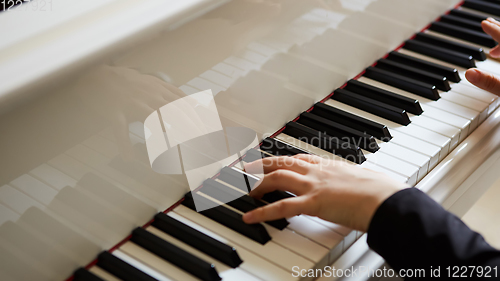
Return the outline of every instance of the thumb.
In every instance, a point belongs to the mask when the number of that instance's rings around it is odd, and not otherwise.
[[[468,81],[474,85],[482,89],[490,92],[496,95],[500,95],[500,78],[496,76],[486,72],[481,71],[481,70],[474,68],[468,70],[465,74]]]

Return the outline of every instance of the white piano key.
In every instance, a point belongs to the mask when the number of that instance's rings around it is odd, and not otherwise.
[[[418,174],[420,167],[416,166],[404,161],[383,153],[375,153],[366,155],[367,161],[379,166],[383,167],[392,171],[400,174],[408,178],[408,184],[412,185],[416,184],[418,178]]]
[[[356,240],[357,239],[356,234],[357,231],[351,229],[322,219],[321,218],[304,215],[301,215],[301,216],[312,220],[344,236],[344,251],[352,245]]]
[[[90,272],[102,279],[106,281],[121,281],[121,279],[119,279],[101,268],[97,266],[93,266],[89,269],[89,273]]]
[[[400,95],[414,99],[419,101],[421,105],[427,105],[443,111],[445,111],[471,120],[471,124],[472,130],[476,128],[479,122],[479,112],[450,101],[442,99],[435,101],[425,98],[391,86],[379,82],[365,77],[361,77],[359,81],[393,92]],[[425,109],[422,115],[426,116]]]
[[[425,128],[436,133],[438,133],[450,139],[450,151],[455,148],[458,144],[461,132],[460,129],[442,122],[437,121],[426,116],[420,115],[422,116],[413,116],[409,117],[413,124],[419,125],[420,127]]]
[[[324,103],[329,105],[372,121],[385,125],[391,129],[391,135],[393,131],[398,131],[417,139],[419,139],[434,145],[440,148],[439,159],[443,159],[447,155],[449,148],[450,139],[438,134],[423,128],[419,127],[418,125],[412,124],[405,126],[400,125],[388,120],[347,105],[331,99],[330,99]],[[410,148],[413,148],[401,143],[397,143],[403,146]],[[418,151],[418,148],[414,147],[413,149]]]
[[[112,252],[113,255],[132,266],[146,274],[160,281],[169,281],[174,280],[166,276],[169,276],[164,274],[163,274],[153,268],[148,264],[140,261],[141,260],[136,259],[134,255],[132,254],[128,254],[128,252],[120,251],[121,248]],[[130,243],[132,242],[128,242],[126,243]]]
[[[429,171],[436,166],[439,160],[439,153],[441,150],[441,148],[437,146],[405,134],[401,133],[397,131],[392,131],[391,133],[392,137],[391,142],[423,154],[431,157],[429,164]]]
[[[500,75],[500,62],[490,58],[488,58],[484,61],[476,61],[476,66],[477,68],[496,75]]]
[[[250,240],[246,237],[238,238],[232,241],[233,235],[226,235],[227,233],[233,231],[181,205],[174,209],[174,211],[166,214],[170,216],[220,241],[226,244],[234,246],[243,262],[240,267],[249,272],[265,280],[297,280],[291,276],[290,269],[284,269],[276,264],[272,261],[269,261],[269,256],[262,257],[261,255],[266,255],[255,248],[247,249],[244,245],[240,245],[237,240],[242,239]]]
[[[27,174],[23,174],[23,175],[13,180],[10,184],[28,195],[34,199],[42,203],[43,204],[48,205],[56,195],[57,191],[49,186],[31,176]]]
[[[353,230],[347,227],[324,220],[317,217],[314,217],[306,215],[301,215],[304,217],[310,219],[323,225],[333,230],[337,233],[345,237],[349,235]]]
[[[324,258],[328,256],[329,250],[326,246],[322,246],[312,240],[307,239],[298,232],[291,231],[294,229],[288,227],[282,230],[279,230],[266,224],[263,224],[271,237],[272,237],[272,241],[284,247],[293,251],[297,254],[302,256],[312,261],[317,264],[321,262]],[[336,232],[331,235],[335,236]]]
[[[234,243],[243,247],[263,257],[269,261],[289,271],[293,266],[298,265],[309,268],[313,266],[313,263],[299,256],[287,249],[271,241],[268,242],[264,245],[258,243],[237,232],[234,231],[184,206],[180,205],[173,210],[175,212],[226,238]]]
[[[211,264],[215,265],[215,268],[222,279],[230,280],[229,277],[234,278],[238,280],[260,280],[240,268],[232,268],[212,257],[188,245],[169,235],[154,227],[150,226],[145,229],[160,238],[168,242],[201,259]]]
[[[499,100],[498,96],[484,90],[477,88],[478,87],[473,88],[463,84],[459,83],[452,83],[451,86],[453,91],[458,93],[483,102],[489,104],[488,114],[490,114],[497,108],[499,104]]]
[[[37,207],[43,209],[44,207],[42,204],[18,190],[8,185],[4,185],[0,187],[0,203],[4,204],[19,214],[23,214],[28,208],[33,207]]]
[[[63,173],[47,164],[43,164],[30,171],[30,174],[41,180],[56,189],[60,190],[66,186],[70,186],[74,187],[76,184],[76,180]]]
[[[442,98],[454,103],[456,103],[473,110],[479,112],[479,123],[481,123],[487,118],[489,110],[489,104],[483,102],[455,92],[450,90],[449,92],[443,92],[440,94]]]
[[[442,149],[440,155],[440,160],[444,159],[450,151],[450,147],[451,139],[442,135],[429,130],[422,127],[417,126],[409,127],[408,126],[403,128],[399,128],[398,131],[429,142],[443,148]]]
[[[344,251],[343,236],[316,222],[312,220],[298,216],[290,218],[286,218],[290,224],[289,224],[288,228],[300,234],[305,236],[314,241],[330,249],[330,256],[331,258]]]
[[[421,104],[422,109],[424,110],[426,114],[425,116],[429,117],[435,120],[439,120],[444,123],[451,125],[461,130],[459,142],[463,141],[467,136],[470,132],[470,127],[471,121],[465,118],[431,107],[424,104]]]
[[[379,151],[410,163],[418,167],[419,167],[418,178],[417,181],[421,180],[429,171],[429,166],[431,159],[431,157],[409,149],[392,142],[385,143],[380,141],[379,143],[380,149]]]

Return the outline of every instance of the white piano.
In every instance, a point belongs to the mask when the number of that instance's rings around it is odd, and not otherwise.
[[[500,134],[500,99],[469,84],[463,74],[472,66],[500,75],[500,63],[486,55],[495,42],[478,28],[481,18],[500,15],[500,5],[487,0],[349,0],[87,0],[26,1],[0,14],[0,280],[314,280],[317,276],[298,276],[298,269],[312,269],[318,274],[327,266],[339,269],[364,267],[374,271],[385,265],[383,259],[368,248],[365,234],[317,218],[302,216],[250,226],[242,224],[241,215],[245,210],[292,195],[277,192],[257,202],[246,195],[249,187],[260,176],[243,173],[241,164],[262,156],[310,153],[329,158],[346,158],[355,165],[383,172],[396,179],[415,185],[456,215],[462,216],[498,177]],[[219,117],[215,123],[228,139],[251,132],[247,142],[222,160],[211,154],[210,150],[201,151],[208,162],[200,169],[186,169],[173,173],[178,167],[172,164],[180,158],[174,145],[209,132],[197,125],[207,121],[199,108]],[[317,280],[378,280],[366,274],[346,277],[325,276]],[[204,203],[223,201],[221,206],[196,213],[199,193]],[[191,101],[173,110],[166,110],[167,104]],[[181,130],[186,134],[177,140],[168,133]],[[229,128],[247,128],[231,135]],[[236,196],[230,200],[223,200],[226,193]],[[333,142],[329,136],[345,140]],[[315,136],[326,142],[314,142]]]

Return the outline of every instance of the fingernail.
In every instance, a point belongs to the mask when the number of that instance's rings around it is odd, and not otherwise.
[[[480,72],[476,69],[468,69],[466,73],[466,77],[469,82],[474,84],[478,82],[480,78]]]
[[[497,20],[491,17],[489,17],[486,19],[490,22],[497,23],[499,23]]]
[[[250,212],[246,213],[245,213],[242,218],[245,223],[249,224],[253,223],[253,214]]]

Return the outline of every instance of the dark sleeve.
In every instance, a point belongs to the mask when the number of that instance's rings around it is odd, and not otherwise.
[[[379,254],[395,269],[423,269],[427,270],[431,267],[441,266],[441,268],[448,266],[486,266],[497,267],[500,271],[500,252],[489,245],[481,235],[468,228],[459,218],[443,209],[438,203],[416,188],[410,188],[398,192],[386,200],[377,210],[370,224],[368,232],[368,245]],[[442,275],[445,270],[441,269]]]

